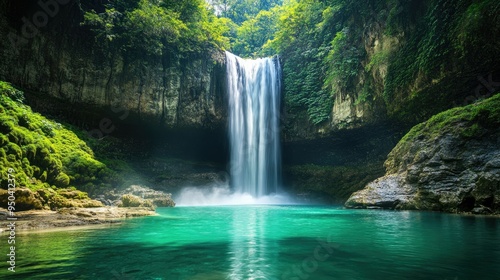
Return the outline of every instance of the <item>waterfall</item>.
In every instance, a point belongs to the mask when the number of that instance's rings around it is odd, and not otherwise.
[[[228,109],[229,126],[231,186],[236,193],[247,193],[256,198],[277,192],[280,176],[281,159],[280,148],[279,126],[281,69],[277,58],[263,58],[255,60],[242,59],[226,51],[226,58],[229,111]]]

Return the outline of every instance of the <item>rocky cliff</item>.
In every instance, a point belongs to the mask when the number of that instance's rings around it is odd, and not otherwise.
[[[224,54],[214,48],[209,49],[202,55],[181,57],[172,52],[156,57],[145,55],[129,56],[112,49],[104,49],[98,43],[100,39],[87,27],[82,25],[84,11],[77,1],[53,1],[57,7],[51,6],[49,10],[31,1],[18,1],[1,4],[0,21],[1,39],[0,79],[11,83],[21,88],[26,92],[37,92],[28,100],[36,105],[40,99],[40,93],[65,101],[57,108],[57,102],[40,106],[50,106],[51,115],[62,111],[71,118],[78,119],[82,115],[72,115],[70,108],[85,108],[85,111],[101,111],[117,115],[120,120],[136,121],[161,127],[173,128],[200,127],[209,128],[223,125],[225,120],[225,109],[222,83],[224,72]],[[94,117],[93,123],[85,124],[91,128],[99,127],[99,122],[105,115]]]
[[[337,11],[329,18],[329,12],[338,8],[326,9],[323,14],[318,14],[317,18],[322,18],[321,26],[330,26],[316,37],[311,36],[301,43],[309,48],[295,56],[293,49],[288,56],[283,56],[286,98],[293,101],[287,102],[287,140],[324,137],[339,130],[356,128],[391,121],[410,127],[450,108],[469,104],[478,99],[492,94],[495,89],[499,90],[500,70],[498,60],[500,49],[490,38],[497,38],[500,33],[498,25],[500,6],[496,1],[486,0],[479,1],[461,0],[455,2],[442,0],[426,0],[422,1],[372,1],[349,9]],[[301,66],[304,70],[300,82],[296,82],[298,69],[294,65],[307,61]],[[324,99],[319,102],[309,98],[321,91]],[[287,76],[296,77],[288,82]],[[294,95],[301,96],[296,100],[292,100]],[[323,69],[313,75],[315,69]],[[317,110],[322,110],[323,115],[318,114]],[[294,104],[301,103],[302,108]]]
[[[403,209],[436,210],[450,212],[500,213],[500,93],[489,99],[463,107],[452,109],[434,116],[429,120],[414,127],[397,145],[390,153],[385,163],[386,175],[370,183],[362,190],[354,193],[344,205],[350,208],[380,208]]]

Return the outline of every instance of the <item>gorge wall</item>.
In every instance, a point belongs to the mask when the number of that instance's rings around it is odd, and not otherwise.
[[[500,71],[498,60],[500,50],[491,38],[498,38],[500,31],[498,24],[500,7],[496,1],[468,1],[427,0],[423,1],[369,1],[361,3],[342,1],[336,6],[313,1],[307,7],[297,6],[311,14],[302,28],[308,28],[309,32],[303,36],[299,30],[294,35],[299,38],[283,48],[282,54],[287,104],[286,136],[288,140],[323,137],[340,130],[388,122],[393,123],[405,130],[447,109],[468,104],[476,100],[490,96],[499,87]]]
[[[32,1],[2,2],[1,17],[1,41],[0,78],[21,88],[28,93],[32,92],[30,100],[37,110],[50,112],[52,114],[62,113],[77,123],[81,118],[82,111],[89,113],[102,111],[111,114],[118,112],[121,117],[126,110],[131,116],[126,119],[165,128],[211,128],[225,126],[225,107],[223,93],[224,68],[220,65],[224,62],[224,53],[214,48],[208,48],[204,54],[187,57],[181,57],[172,52],[166,53],[159,57],[152,57],[145,54],[134,57],[124,55],[113,49],[103,49],[98,43],[100,39],[86,26],[81,25],[84,19],[82,4],[76,1],[56,1],[57,13],[49,17],[43,7]],[[99,120],[106,116],[98,115],[86,124],[79,124],[91,128],[99,127]],[[47,96],[64,101],[58,108],[58,102],[43,103]],[[36,18],[37,14],[46,16],[48,20],[45,25],[44,17]],[[73,110],[76,106],[87,110]]]
[[[300,1],[291,6],[303,14],[287,14],[283,18],[298,18],[297,22],[283,20],[276,39],[283,63],[285,104],[284,136],[290,151],[300,150],[302,140],[316,147],[307,149],[311,159],[306,163],[294,159],[308,156],[303,154],[287,162],[286,174],[291,180],[290,185],[299,193],[310,194],[317,192],[337,200],[347,199],[346,193],[360,189],[369,182],[383,175],[383,159],[397,142],[411,127],[430,118],[436,114],[451,108],[466,105],[489,97],[500,88],[500,50],[491,38],[498,38],[500,30],[498,25],[500,6],[497,2],[488,0],[476,1],[463,0],[457,1],[437,0],[411,1],[338,1],[334,3],[322,1]],[[342,152],[334,147],[343,147],[338,141],[339,137],[350,142],[343,148],[351,154],[347,161],[328,160],[328,155],[332,158],[343,159]],[[364,147],[357,146],[357,137],[363,137]],[[351,139],[344,131],[354,131]],[[366,157],[357,151],[367,151]]]

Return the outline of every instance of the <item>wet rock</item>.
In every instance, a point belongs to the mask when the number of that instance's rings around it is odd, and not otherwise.
[[[161,191],[154,190],[150,188],[136,185],[132,185],[123,192],[143,198],[141,199],[150,200],[156,207],[174,207],[175,203],[172,198],[170,193],[166,193]]]
[[[481,206],[473,208],[471,212],[474,214],[491,214],[494,212],[489,208],[484,206]]]
[[[351,208],[369,208],[374,207],[388,209],[394,209],[399,206],[400,207],[409,205],[411,196],[415,191],[408,185],[403,184],[401,177],[396,175],[390,175],[378,179],[368,184],[365,189],[354,193],[345,204],[346,207]]]

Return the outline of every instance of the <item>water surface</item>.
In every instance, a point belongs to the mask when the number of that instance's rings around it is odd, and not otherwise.
[[[15,273],[8,272],[4,260],[0,273],[0,279],[54,279],[285,279],[491,279],[500,274],[500,219],[426,212],[352,210],[330,207],[298,206],[259,206],[182,207],[158,209],[159,216],[130,219],[122,225],[96,229],[35,233],[18,233],[16,245],[17,260]],[[2,250],[6,252],[6,246],[1,245]],[[6,240],[5,233],[0,238]]]

